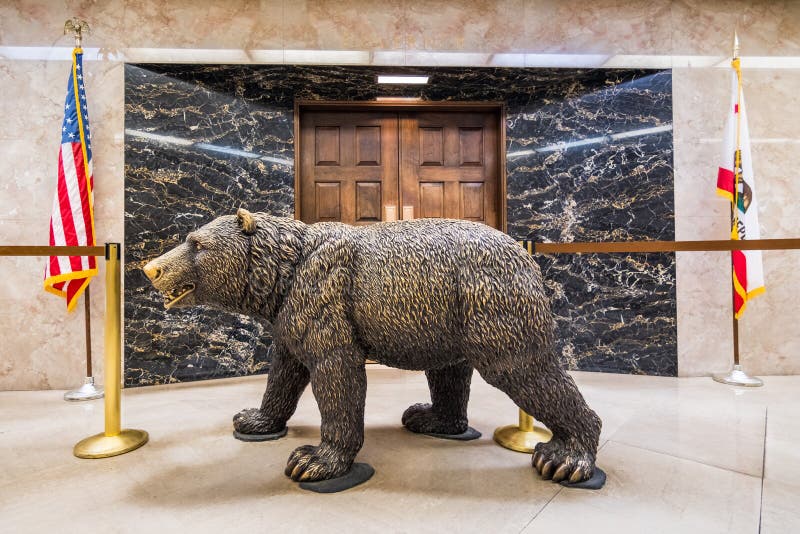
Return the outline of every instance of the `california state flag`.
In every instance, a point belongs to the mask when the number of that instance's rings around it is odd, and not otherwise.
[[[752,164],[750,142],[744,96],[740,91],[736,69],[732,73],[732,95],[723,142],[724,149],[722,161],[718,171],[717,193],[729,199],[733,206],[733,222],[730,237],[735,240],[759,239],[758,205]],[[732,251],[734,295],[734,312],[737,319],[742,315],[747,305],[747,301],[765,291],[761,250],[748,250],[746,251]]]

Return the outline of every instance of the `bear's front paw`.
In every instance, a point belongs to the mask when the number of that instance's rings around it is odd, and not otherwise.
[[[595,460],[595,455],[575,446],[569,446],[559,439],[553,438],[549,442],[536,444],[532,460],[533,466],[544,480],[552,479],[555,483],[566,480],[570,483],[578,483],[589,479],[593,475]]]
[[[315,481],[336,478],[346,473],[352,465],[352,460],[348,460],[330,449],[323,446],[316,446],[307,445],[296,448],[290,456],[284,473],[295,481]]]
[[[433,434],[457,435],[466,432],[468,428],[468,422],[464,419],[453,418],[449,419],[442,417],[434,412],[431,404],[415,404],[406,409],[402,417],[402,424],[409,430],[416,433]]]
[[[284,429],[285,423],[276,421],[265,414],[260,409],[253,408],[243,410],[233,417],[233,425],[235,430],[242,434],[272,434],[277,433]]]

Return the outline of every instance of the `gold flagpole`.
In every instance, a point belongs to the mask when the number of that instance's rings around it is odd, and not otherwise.
[[[69,391],[64,394],[64,399],[68,401],[76,401],[91,400],[104,397],[103,388],[95,385],[92,368],[91,339],[90,296],[90,285],[87,285],[84,293],[84,308],[86,355],[86,374],[84,380],[84,384],[79,388]],[[89,27],[87,22],[77,18],[73,18],[66,21],[64,27],[64,34],[72,32],[75,39],[75,48],[80,50],[82,42],[82,37],[84,33],[89,33]],[[75,60],[75,54],[73,54],[73,63]]]
[[[741,108],[742,81],[741,68],[739,54],[739,42],[737,33],[734,31],[734,46],[732,64],[737,76],[737,95],[736,100],[737,104],[736,121],[736,143],[734,169],[734,201],[731,207],[731,237],[738,240],[738,216],[739,184],[741,176]],[[734,280],[734,275],[735,271],[732,252],[731,257],[731,280],[733,315],[734,366],[738,366],[740,363],[738,321],[736,314],[735,302],[736,290]]]
[[[739,185],[742,178],[741,127],[741,118],[743,111],[741,104],[742,84],[741,61],[739,55],[740,49],[738,35],[735,30],[733,53],[731,65],[737,75],[736,116],[736,139],[734,163],[734,181],[733,202],[731,206],[731,239],[739,240],[738,227],[738,217]],[[711,376],[715,381],[731,385],[754,387],[762,386],[763,382],[759,378],[750,376],[742,370],[740,363],[739,336],[738,320],[736,316],[736,289],[734,280],[735,268],[732,252],[731,257],[732,321],[734,366],[729,374]]]

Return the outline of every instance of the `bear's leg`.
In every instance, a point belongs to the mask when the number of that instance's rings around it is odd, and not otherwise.
[[[462,434],[468,430],[467,407],[473,368],[465,362],[443,368],[426,371],[430,392],[432,404],[415,404],[406,409],[402,417],[402,424],[409,430],[416,433],[431,434],[457,435]]]
[[[260,408],[246,409],[235,415],[233,419],[234,428],[237,433],[247,435],[272,435],[279,433],[285,429],[286,423],[295,411],[300,397],[309,382],[309,372],[302,364],[276,343],[273,343],[273,359],[268,376],[267,385]]]
[[[338,354],[334,350],[330,356],[318,360],[311,371],[311,384],[321,414],[321,443],[317,446],[306,445],[298,448],[290,455],[285,474],[296,481],[310,481],[325,480],[338,477],[344,474],[350,469],[357,454],[363,445],[364,433],[364,411],[366,392],[366,374],[363,357],[359,358]]]
[[[493,363],[487,368],[477,368],[486,381],[506,393],[524,411],[543,422],[554,433],[550,442],[537,444],[532,459],[533,465],[544,479],[552,479],[556,482],[564,480],[574,483],[589,479],[593,473],[601,426],[601,420],[588,406],[573,380],[552,357],[552,363],[521,368]]]

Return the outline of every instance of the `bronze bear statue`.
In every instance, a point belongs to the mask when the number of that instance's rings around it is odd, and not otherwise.
[[[298,447],[289,457],[286,474],[297,482],[333,479],[349,471],[363,443],[366,384],[365,360],[368,356],[382,364],[408,370],[426,371],[432,404],[414,404],[402,415],[402,423],[412,432],[454,435],[467,431],[467,405],[473,368],[490,384],[505,392],[519,407],[543,422],[554,433],[551,442],[537,444],[532,463],[544,479],[576,483],[589,479],[593,473],[601,425],[600,419],[587,405],[570,376],[562,368],[553,347],[553,323],[538,264],[510,237],[485,225],[460,220],[428,219],[354,227],[339,223],[312,224],[239,209],[236,216],[222,216],[188,235],[184,243],[148,263],[143,270],[164,297],[166,307],[205,305],[260,318],[273,324],[273,358],[261,407],[242,411],[234,417],[234,430],[243,435],[280,435],[294,412],[302,392],[310,382],[321,413],[321,444]]]

